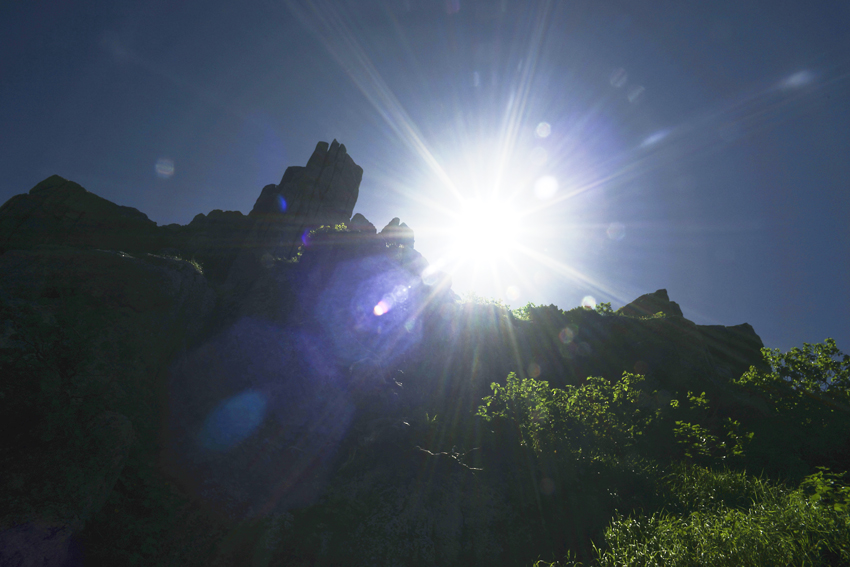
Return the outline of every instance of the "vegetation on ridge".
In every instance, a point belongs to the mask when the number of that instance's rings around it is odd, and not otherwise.
[[[351,382],[340,395],[357,409],[329,460],[331,473],[320,495],[287,511],[234,522],[207,512],[187,490],[157,467],[156,393],[122,375],[118,390],[114,370],[120,357],[138,357],[118,336],[100,336],[95,329],[111,328],[84,294],[60,286],[40,291],[30,302],[4,301],[0,306],[6,326],[0,352],[0,372],[11,379],[0,383],[0,414],[7,430],[2,446],[9,456],[24,448],[86,447],[87,425],[104,407],[131,417],[139,441],[103,507],[87,524],[80,538],[90,561],[118,565],[201,565],[215,557],[219,563],[251,566],[361,564],[390,565],[584,565],[842,565],[850,562],[850,493],[844,473],[850,469],[850,360],[831,339],[785,352],[763,349],[764,364],[726,382],[660,382],[656,373],[624,372],[611,376],[550,373],[544,375],[530,362],[489,385],[502,369],[498,359],[545,362],[547,354],[574,365],[589,364],[591,348],[580,344],[605,323],[616,329],[643,329],[645,340],[667,341],[666,332],[680,332],[676,318],[622,316],[605,304],[568,310],[530,304],[512,312],[502,303],[472,297],[465,303],[447,302],[422,315],[427,330],[418,348],[391,366],[366,362],[349,368]],[[598,357],[620,367],[624,338],[612,333],[595,342]],[[263,455],[304,451],[297,444],[263,446]],[[369,388],[356,390],[361,378]]]

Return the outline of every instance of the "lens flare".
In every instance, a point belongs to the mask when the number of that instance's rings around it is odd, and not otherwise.
[[[582,300],[581,304],[583,308],[590,309],[595,309],[597,302],[593,296],[587,295]]]
[[[626,71],[622,68],[618,68],[613,71],[612,72],[609,79],[610,84],[616,88],[620,88],[624,86],[627,82],[628,78]]]
[[[383,296],[383,297],[373,309],[373,313],[377,316],[381,316],[387,313],[397,304],[406,302],[409,296],[409,286],[400,285],[396,285],[391,292]]]
[[[158,177],[165,179],[172,177],[175,171],[174,161],[168,158],[163,158],[158,159],[155,165],[155,170]]]
[[[669,132],[668,130],[661,130],[652,134],[643,140],[640,146],[645,148],[646,147],[652,146],[664,140],[668,136]]]
[[[559,332],[559,340],[564,344],[568,344],[572,342],[575,336],[575,330],[569,327],[566,327]]]
[[[390,311],[390,307],[383,299],[374,307],[373,312],[376,316],[381,316],[385,314]]]
[[[539,138],[547,138],[551,133],[551,125],[546,122],[540,122],[537,126],[535,130],[535,135]]]
[[[622,223],[616,222],[612,222],[608,227],[606,231],[607,236],[612,240],[619,241],[623,239],[625,235],[625,227]]]
[[[634,103],[641,99],[646,89],[642,86],[633,86],[629,91],[627,97],[630,103]]]
[[[224,402],[212,412],[206,421],[200,435],[201,446],[205,449],[213,451],[222,451],[231,449],[249,437],[259,426],[265,417],[266,399],[261,393],[254,391],[246,391]]]
[[[520,295],[520,291],[518,287],[512,285],[507,287],[506,292],[508,299],[514,301],[518,299]]]
[[[792,75],[785,79],[780,85],[784,88],[799,88],[807,85],[815,79],[813,75],[810,71],[803,70]]]

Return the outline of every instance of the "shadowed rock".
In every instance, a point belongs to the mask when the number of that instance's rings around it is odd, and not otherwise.
[[[87,191],[76,183],[54,175],[37,184],[28,193],[14,196],[0,208],[0,250],[29,249],[41,246],[55,247],[60,246],[122,250],[129,252],[151,252],[162,245],[162,239],[156,224],[143,213],[131,207],[120,206]]]
[[[345,146],[334,140],[330,146],[325,142],[319,142],[306,167],[294,166],[288,167],[279,185],[264,187],[249,216],[253,222],[234,262],[227,280],[228,289],[245,290],[257,276],[264,259],[288,259],[294,257],[310,230],[322,226],[333,226],[348,222],[351,217],[359,192],[359,187],[363,171],[347,153]]]
[[[377,234],[377,228],[371,223],[361,214],[357,212],[348,224],[350,230],[374,235]]]
[[[618,312],[623,315],[639,317],[655,315],[660,312],[668,316],[683,317],[682,311],[677,303],[670,301],[666,289],[660,289],[653,293],[643,295],[625,306],[619,309]]]
[[[637,298],[612,316],[581,308],[530,307],[525,321],[500,304],[457,301],[448,276],[414,250],[414,231],[395,217],[380,233],[361,213],[352,217],[362,172],[339,143],[320,143],[305,167],[288,167],[280,184],[264,187],[250,214],[216,210],[196,216],[189,225],[157,227],[140,212],[108,202],[57,176],[0,207],[0,437],[0,565],[68,565],[75,537],[91,552],[90,563],[119,564],[134,553],[152,565],[318,564],[444,565],[529,564],[543,541],[576,531],[558,519],[598,508],[593,491],[608,487],[597,477],[583,484],[571,468],[558,480],[547,457],[537,460],[508,419],[483,422],[473,414],[510,371],[561,386],[599,375],[614,382],[626,371],[646,375],[643,409],[669,407],[673,395],[706,391],[710,399],[746,415],[755,406],[735,394],[729,381],[758,361],[761,341],[750,326],[700,326],[686,319],[664,289]],[[540,539],[546,525],[523,522],[542,513],[556,528]],[[599,516],[593,527],[601,533],[606,518]]]
[[[414,248],[414,235],[413,230],[408,227],[405,223],[400,223],[400,219],[397,217],[391,220],[382,230],[380,234],[389,245],[400,245],[409,248]]]
[[[293,255],[305,230],[324,225],[335,225],[348,222],[358,197],[363,171],[347,153],[345,146],[334,140],[330,145],[320,141],[305,167],[295,166],[288,167],[281,181],[277,186],[269,185],[264,188],[249,215],[256,220],[245,247],[261,256],[264,251],[276,257],[289,257]]]

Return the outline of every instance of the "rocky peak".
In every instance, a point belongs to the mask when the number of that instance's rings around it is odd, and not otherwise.
[[[350,220],[359,192],[359,187],[363,171],[347,153],[346,147],[335,140],[329,145],[325,142],[318,143],[306,166],[291,166],[287,168],[279,185],[266,185],[249,216],[274,215],[282,215],[288,217],[298,217],[317,225],[336,224]]]
[[[318,143],[306,166],[292,166],[287,169],[279,185],[267,185],[262,191],[248,217],[255,219],[254,226],[245,244],[246,253],[259,257],[267,253],[274,257],[290,257],[294,255],[305,231],[324,225],[335,225],[348,222],[351,217],[359,192],[363,171],[347,153],[346,147],[335,140],[329,145],[325,142]]]
[[[663,313],[667,316],[683,317],[683,313],[680,307],[676,302],[670,301],[666,289],[659,289],[656,292],[642,295],[632,302],[619,309],[618,312],[623,315],[639,317],[654,315],[659,312]]]
[[[352,218],[348,224],[348,228],[353,231],[371,234],[373,235],[377,233],[376,227],[361,214],[357,213]]]
[[[382,230],[380,234],[389,245],[400,245],[410,249],[414,247],[414,231],[404,223],[401,223],[399,218],[395,216]]]
[[[156,223],[152,221],[143,213],[134,208],[118,205],[89,192],[78,184],[54,174],[37,185],[27,193],[14,196],[0,208],[0,250],[29,249],[41,246],[117,249],[129,251],[146,251],[159,245]]]

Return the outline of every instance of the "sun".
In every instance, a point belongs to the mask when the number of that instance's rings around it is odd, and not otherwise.
[[[470,199],[462,202],[453,232],[452,244],[456,255],[466,260],[484,259],[493,260],[506,255],[516,247],[521,227],[520,222],[521,218],[516,209],[509,201],[492,198],[488,199]]]

